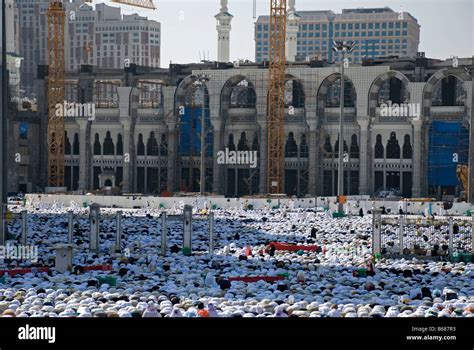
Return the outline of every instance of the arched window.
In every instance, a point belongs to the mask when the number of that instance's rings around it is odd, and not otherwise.
[[[80,148],[79,137],[78,133],[76,133],[74,134],[73,147],[73,155],[79,155],[80,153]]]
[[[244,79],[237,84],[233,89],[231,94],[230,103],[230,108],[255,108],[256,104],[256,94],[254,89],[251,83]]]
[[[137,153],[138,156],[144,156],[145,154],[145,146],[143,140],[143,135],[140,133],[138,136]]]
[[[235,148],[234,138],[233,134],[229,134],[228,140],[228,144],[227,146],[230,152],[231,151],[235,151],[236,147]]]
[[[99,140],[99,134],[97,133],[95,134],[93,150],[94,155],[101,155],[101,144]]]
[[[123,139],[122,134],[118,134],[117,139],[117,155],[123,155]]]
[[[67,132],[65,132],[65,155],[71,155],[71,144],[69,139],[67,135]]]
[[[434,89],[432,99],[432,106],[464,106],[466,98],[466,92],[464,88],[464,82],[460,79],[455,76],[450,75],[439,81]]]
[[[293,157],[297,157],[298,155],[298,147],[296,141],[295,141],[293,132],[290,132],[287,139],[285,147],[285,157],[291,158]]]
[[[305,104],[305,95],[302,83],[297,80],[288,80],[285,84],[285,107],[287,108],[291,106],[294,108],[303,108]]]
[[[104,138],[103,153],[105,155],[114,155],[114,145],[113,140],[112,140],[110,131],[108,131],[107,130],[105,140]]]
[[[339,158],[339,137],[336,141],[334,151],[334,156],[337,158]],[[346,140],[344,140],[344,144],[343,153],[347,153],[348,152],[348,148]]]
[[[331,158],[333,155],[333,150],[330,138],[330,136],[327,136],[325,139],[324,148],[325,152],[324,154],[324,158]]]
[[[357,141],[357,137],[354,133],[351,138],[350,154],[350,158],[359,158],[359,146]]]
[[[340,88],[341,82],[340,78],[336,79],[330,86],[327,93],[326,98],[326,107],[340,107]],[[344,107],[355,107],[356,99],[356,92],[354,87],[351,81],[346,79],[344,83]]]
[[[248,142],[246,138],[246,133],[242,131],[240,139],[238,143],[238,151],[248,151],[249,149]]]
[[[160,151],[160,156],[166,157],[167,155],[168,157],[168,151],[167,136],[166,134],[162,134],[161,136]]]
[[[308,158],[309,152],[308,143],[307,145],[306,136],[304,133],[301,138],[300,151],[300,158]]]
[[[382,143],[382,137],[379,133],[376,137],[375,152],[375,159],[383,159],[384,157],[384,147]]]
[[[387,159],[400,159],[400,147],[398,141],[396,137],[396,133],[395,132],[391,132],[389,141],[387,143]]]
[[[155,137],[155,133],[154,132],[150,132],[150,134],[149,138],[147,142],[147,156],[158,156],[158,154],[159,150],[157,141]]]
[[[403,153],[403,159],[412,159],[412,148],[411,144],[410,137],[407,133],[404,138]]]
[[[390,101],[394,104],[398,104],[408,102],[408,92],[406,87],[403,81],[396,77],[392,77],[384,82],[379,92],[378,99],[379,105],[386,103]]]
[[[255,151],[259,151],[259,146],[258,133],[256,132],[255,131],[254,136],[252,144],[252,150]]]

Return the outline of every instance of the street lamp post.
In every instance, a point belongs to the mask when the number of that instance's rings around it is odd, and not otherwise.
[[[1,40],[2,44],[1,61],[2,66],[1,71],[2,78],[1,81],[1,98],[0,141],[0,200],[1,204],[0,211],[0,244],[4,244],[6,234],[5,215],[4,210],[6,210],[7,200],[7,169],[6,158],[7,136],[7,127],[8,99],[7,95],[8,83],[6,45],[6,1],[2,0],[1,7],[2,7],[1,24],[2,36]]]
[[[205,190],[205,158],[206,146],[205,142],[206,136],[205,110],[205,83],[210,80],[206,74],[201,74],[195,77],[197,85],[201,87],[202,91],[202,101],[201,124],[201,128],[200,141],[201,145],[200,150],[201,154],[200,159],[200,194],[204,196]]]
[[[338,189],[337,193],[338,201],[338,212],[341,213],[343,212],[343,204],[341,198],[344,194],[344,139],[343,135],[344,125],[343,126],[344,118],[344,98],[345,100],[344,91],[345,80],[344,77],[344,70],[346,63],[346,53],[353,51],[354,47],[354,41],[333,41],[333,52],[342,52],[341,67],[340,97],[340,109],[339,132],[338,166]]]

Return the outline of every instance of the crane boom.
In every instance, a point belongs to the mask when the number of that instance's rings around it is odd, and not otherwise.
[[[155,10],[156,8],[152,0],[112,0],[112,2],[128,5],[138,7]]]
[[[287,9],[286,0],[271,0],[269,37],[270,41],[269,46],[269,85],[267,109],[268,155],[267,159],[268,181],[267,185],[268,192],[273,194],[282,193],[283,189],[284,159],[284,126],[285,106],[284,102],[285,88],[285,69],[286,59],[285,50]]]

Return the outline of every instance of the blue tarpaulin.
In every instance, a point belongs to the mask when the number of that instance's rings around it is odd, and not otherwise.
[[[463,127],[461,122],[439,121],[433,121],[430,128],[429,137],[428,166],[428,181],[430,186],[455,186],[459,184],[456,173],[456,168],[458,164],[464,164],[468,162],[469,140],[469,134],[467,129]],[[453,162],[454,154],[458,155],[458,162]]]

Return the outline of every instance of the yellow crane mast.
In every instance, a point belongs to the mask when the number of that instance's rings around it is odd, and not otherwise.
[[[284,160],[284,122],[285,110],[284,97],[285,93],[284,89],[285,85],[285,66],[286,62],[285,49],[286,32],[287,0],[271,0],[269,36],[270,41],[269,46],[269,86],[267,106],[268,152],[267,160],[268,180],[267,186],[269,194],[278,194],[283,192]]]
[[[48,73],[48,167],[48,180],[49,186],[56,187],[60,187],[64,186],[64,141],[65,125],[64,116],[56,113],[56,106],[62,104],[64,100],[64,84],[65,70],[64,47],[64,34],[65,12],[61,2],[54,1],[50,3],[47,13],[48,29],[48,56],[49,60]]]

